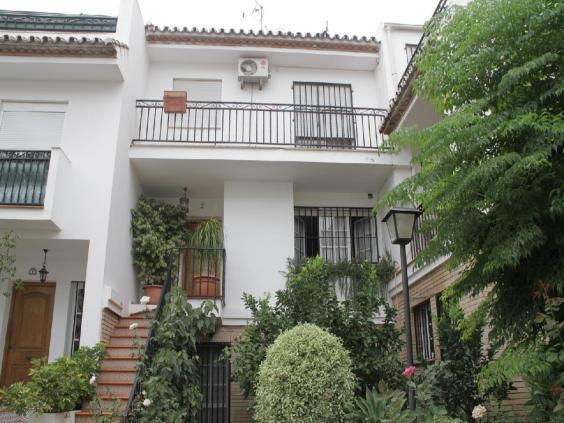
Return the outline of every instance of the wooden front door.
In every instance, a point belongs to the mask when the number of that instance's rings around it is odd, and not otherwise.
[[[55,283],[24,283],[22,288],[14,289],[12,293],[10,315],[6,337],[5,348],[0,385],[7,386],[15,382],[29,380],[29,373],[32,358],[48,358],[54,301],[55,297]]]

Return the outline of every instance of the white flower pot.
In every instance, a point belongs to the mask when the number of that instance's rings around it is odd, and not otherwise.
[[[40,415],[33,416],[31,423],[75,423],[75,411],[60,413],[48,413]]]

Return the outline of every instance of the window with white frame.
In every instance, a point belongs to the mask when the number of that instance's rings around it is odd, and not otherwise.
[[[416,343],[416,356],[419,360],[426,361],[434,361],[435,358],[433,330],[431,306],[430,299],[424,302],[413,308],[414,323]]]
[[[218,111],[216,103],[221,101],[222,85],[222,80],[217,80],[175,78],[173,81],[173,90],[187,92],[187,100],[190,108],[188,112],[183,116],[173,126],[188,129],[206,131],[220,129],[222,125],[222,116]]]
[[[417,49],[418,45],[416,44],[405,44],[405,49],[407,61],[408,64],[410,62]]]
[[[295,258],[300,259],[310,257],[321,256],[326,262],[335,263],[346,261],[365,261],[376,262],[379,257],[376,222],[372,214],[372,209],[368,208],[334,207],[295,207],[295,220],[294,224],[295,240]]]

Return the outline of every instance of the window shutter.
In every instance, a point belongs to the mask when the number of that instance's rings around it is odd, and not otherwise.
[[[6,150],[49,150],[60,145],[65,113],[60,111],[41,111],[19,110],[3,110],[1,114],[0,127],[0,148]]]

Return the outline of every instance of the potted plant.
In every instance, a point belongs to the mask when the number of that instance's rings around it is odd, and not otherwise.
[[[219,276],[221,271],[220,267],[222,254],[223,242],[223,234],[222,223],[216,218],[210,218],[199,223],[190,238],[190,246],[192,249],[193,271],[193,281],[194,295],[203,298],[213,298],[217,296],[220,284],[220,280]]]
[[[132,249],[133,260],[138,279],[143,288],[144,294],[150,298],[149,304],[157,304],[167,271],[167,259],[172,250],[187,243],[189,234],[189,221],[185,207],[177,204],[171,204],[141,196],[135,208],[131,212],[131,229],[133,242]]]
[[[101,361],[105,356],[105,348],[102,344],[98,344],[94,347],[82,347],[70,357],[60,357],[52,363],[48,363],[43,359],[36,359],[32,361],[32,368],[30,372],[30,381],[26,383],[18,382],[11,385],[4,390],[0,390],[0,409],[4,408],[21,416],[33,415],[32,422],[39,423],[61,423],[65,421],[65,416],[75,410],[79,409],[83,401],[95,395],[96,391],[96,376],[99,370]]]

